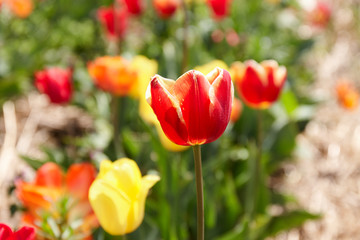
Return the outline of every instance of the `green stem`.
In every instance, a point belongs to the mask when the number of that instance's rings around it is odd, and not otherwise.
[[[184,73],[186,71],[188,63],[188,54],[189,50],[188,45],[188,34],[189,18],[189,14],[187,8],[186,1],[184,0],[182,2],[184,15],[183,30],[183,51],[182,68],[182,72],[180,73]]]
[[[127,239],[126,235],[122,235],[121,240],[126,240]]]
[[[126,97],[119,97],[113,96],[112,101],[111,111],[112,115],[112,121],[114,129],[114,138],[113,136],[115,153],[117,158],[124,156],[124,153],[122,147],[121,139],[120,137],[122,129],[124,122],[124,116],[126,105]]]
[[[260,173],[262,154],[263,133],[263,130],[262,110],[257,110],[257,152],[255,160],[254,173],[254,190],[253,203],[253,207],[250,220],[252,220],[254,217],[257,204],[258,201],[259,189],[260,176],[261,172]]]
[[[204,240],[204,207],[203,186],[202,170],[201,159],[201,146],[199,145],[194,145],[193,148],[195,167],[196,184],[197,200],[197,240]]]

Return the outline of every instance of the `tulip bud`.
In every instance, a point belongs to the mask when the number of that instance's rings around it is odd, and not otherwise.
[[[326,27],[330,20],[331,16],[331,10],[329,6],[326,2],[318,1],[312,10],[308,13],[308,17],[311,24],[317,27],[323,28]]]
[[[267,108],[278,99],[281,90],[285,82],[287,74],[286,68],[283,66],[279,66],[277,62],[273,60],[264,61],[259,64],[253,60],[249,60],[244,63],[238,62],[234,63],[231,68],[234,80],[239,94],[247,105],[254,108],[263,109]]]
[[[195,70],[188,71],[175,81],[163,78],[159,75],[155,75],[150,82],[146,95],[147,100],[157,117],[165,134],[170,140],[179,145],[189,146],[210,143],[220,137],[226,128],[229,122],[233,97],[233,86],[230,75],[225,69],[216,68],[206,76],[200,72]]]
[[[159,16],[164,19],[170,18],[176,11],[180,4],[180,1],[178,0],[153,0],[153,4]]]
[[[45,94],[49,97],[51,102],[59,104],[65,103],[69,102],[72,96],[72,70],[54,67],[52,68],[48,68],[44,70],[35,73],[35,85],[40,92]]]
[[[135,161],[126,158],[122,158],[114,162],[107,160],[102,161],[100,167],[100,171],[97,177],[91,186],[89,192],[89,199],[92,207],[101,225],[105,231],[113,235],[123,235],[131,232],[137,229],[143,220],[144,216],[145,201],[149,190],[154,184],[161,179],[155,175],[147,175],[142,178],[140,170]]]

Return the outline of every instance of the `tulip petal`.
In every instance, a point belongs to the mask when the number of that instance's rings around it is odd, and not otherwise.
[[[156,175],[147,175],[142,178],[141,182],[141,188],[139,196],[137,201],[133,203],[132,207],[129,213],[128,220],[129,223],[132,223],[131,226],[129,224],[127,231],[128,233],[133,231],[140,226],[141,223],[144,217],[145,207],[145,202],[149,189],[155,185],[160,179],[160,177]]]
[[[209,95],[210,83],[202,73],[198,71],[193,70],[187,72],[178,78],[173,88],[174,94],[178,100],[180,105],[182,114],[188,130],[189,139],[188,142],[189,145],[203,144],[207,142],[208,133],[209,129],[209,123],[211,123],[212,119],[209,111],[210,101]]]
[[[26,226],[23,227],[14,233],[14,239],[29,240],[34,240],[36,236],[36,233],[34,228]]]
[[[210,112],[211,120],[209,124],[207,141],[212,141],[213,139],[217,139],[225,130],[229,121],[231,113],[233,99],[234,97],[234,91],[233,86],[229,72],[223,69],[216,68],[211,72],[209,73],[207,77],[212,84],[210,90],[209,96],[211,101],[209,112]]]
[[[66,176],[66,181],[67,187],[69,191],[72,195],[76,196],[82,200],[87,199],[89,187],[94,180],[96,176],[96,170],[95,168],[92,164],[88,163],[81,163],[77,164],[72,164],[69,169]]]
[[[120,193],[119,189],[111,185],[104,180],[100,179],[96,179],[93,183],[90,188],[89,193],[89,200],[96,215],[101,225],[105,230],[107,232],[114,235],[120,235],[125,234],[128,226],[128,222],[127,220],[131,205],[128,199],[124,198],[123,194]]]
[[[13,233],[13,230],[12,232],[11,228],[4,224],[0,223],[0,239],[7,239],[11,237]]]
[[[163,78],[155,74],[150,83],[146,96],[148,103],[150,104],[160,123],[162,128],[170,140],[179,145],[188,145],[188,133],[178,100],[171,93],[175,84],[175,82],[171,80]],[[152,96],[156,96],[155,98]]]
[[[47,162],[38,169],[36,174],[35,185],[41,186],[52,187],[61,187],[62,185],[62,180],[63,178],[61,168],[56,164],[52,162]]]

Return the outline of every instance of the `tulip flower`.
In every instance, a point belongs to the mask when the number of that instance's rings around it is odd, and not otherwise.
[[[20,18],[25,18],[29,16],[32,13],[33,9],[33,4],[32,0],[9,0],[4,3],[8,5],[11,12],[16,16]],[[1,6],[1,2],[0,4]]]
[[[180,0],[153,0],[153,3],[154,7],[158,14],[161,18],[166,19],[172,16],[176,11],[180,4]]]
[[[148,102],[151,106],[159,121],[164,132],[168,138],[176,144],[185,146],[206,144],[216,140],[224,131],[229,122],[233,97],[233,87],[230,75],[225,69],[216,68],[206,76],[200,72],[195,70],[188,71],[175,81],[156,75],[152,78],[147,91],[146,96]]]
[[[36,236],[35,229],[31,227],[25,226],[21,228],[17,231],[13,232],[10,227],[5,224],[1,223],[0,224],[0,239],[3,240],[35,240],[36,238]]]
[[[35,222],[47,221],[44,217],[50,215],[66,224],[71,225],[74,221],[83,220],[81,226],[77,229],[73,229],[74,233],[82,235],[90,235],[93,228],[97,227],[98,223],[88,201],[88,190],[96,175],[96,170],[94,166],[88,163],[72,164],[65,175],[59,166],[51,162],[46,163],[37,170],[34,182],[25,182],[19,179],[16,183],[16,195],[26,209],[23,216],[23,222],[35,226]],[[57,210],[58,203],[65,197],[71,199],[75,202],[71,208],[67,210],[66,215],[63,220],[58,218],[61,217],[61,210]]]
[[[346,109],[351,110],[353,110],[357,108],[359,104],[359,93],[353,85],[349,82],[345,80],[343,80],[338,83],[337,83],[336,87],[337,99],[340,105]]]
[[[214,14],[214,17],[217,19],[221,19],[227,16],[229,11],[232,0],[207,0],[208,5],[210,6]]]
[[[113,162],[106,160],[102,161],[100,167],[100,171],[97,177],[90,187],[89,194],[89,200],[100,223],[105,231],[113,235],[123,235],[131,232],[137,229],[143,221],[145,206],[145,202],[149,189],[161,179],[155,175],[147,175],[142,177],[140,170],[135,161],[126,158],[122,158]]]
[[[331,18],[331,9],[327,3],[326,2],[318,1],[312,10],[308,13],[308,17],[311,24],[317,27],[323,28],[326,27],[329,22]]]
[[[136,15],[140,15],[142,13],[143,9],[143,4],[142,0],[119,0],[117,1],[122,1],[121,3],[125,4],[127,8],[129,13]]]
[[[49,98],[52,103],[61,104],[67,103],[71,100],[72,94],[72,70],[68,69],[64,69],[56,67],[48,68],[44,70],[35,73],[35,85],[40,92],[46,94]]]
[[[107,38],[111,41],[116,41],[123,38],[125,34],[127,28],[128,22],[128,13],[126,9],[122,7],[118,9],[115,10],[114,7],[102,7],[97,10],[97,17],[100,22],[105,30]]]
[[[93,79],[95,83],[99,88],[112,94],[118,96],[123,96],[128,95],[132,88],[137,82],[137,72],[132,69],[130,63],[125,59],[119,56],[111,57],[113,56],[104,56],[96,59],[88,64],[88,71],[90,75]]]
[[[278,98],[281,90],[285,82],[287,74],[286,68],[283,66],[279,66],[277,62],[273,60],[264,61],[259,64],[253,60],[249,60],[244,63],[239,62],[235,62],[231,68],[233,76],[234,81],[238,91],[243,100],[248,106],[259,109],[265,109],[271,106]]]

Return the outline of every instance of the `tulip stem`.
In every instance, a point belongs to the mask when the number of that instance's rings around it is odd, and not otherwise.
[[[124,120],[124,113],[125,109],[126,101],[125,97],[119,97],[113,96],[112,101],[112,119],[114,130],[114,137],[113,135],[115,153],[117,158],[121,157],[122,153],[123,155],[122,144],[120,138],[122,128]]]
[[[202,168],[201,159],[201,146],[199,145],[194,145],[193,148],[194,157],[195,169],[196,182],[197,202],[197,240],[204,240],[204,207],[203,186]]]

